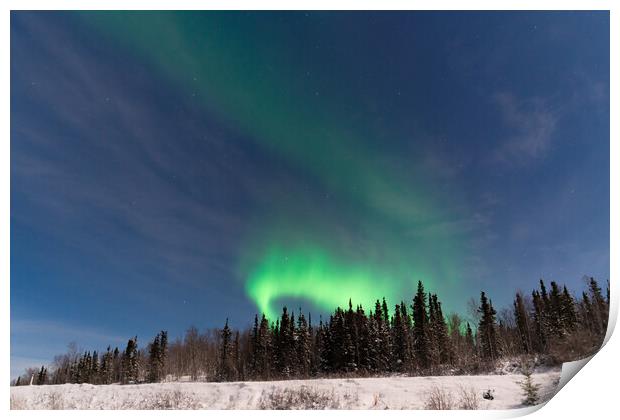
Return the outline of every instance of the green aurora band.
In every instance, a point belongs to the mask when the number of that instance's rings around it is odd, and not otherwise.
[[[348,83],[347,65],[335,56],[328,72],[322,71],[300,49],[319,31],[313,25],[299,22],[300,14],[291,15],[294,19],[279,19],[272,14],[157,12],[84,12],[79,14],[81,23],[98,31],[107,41],[127,50],[144,62],[161,78],[189,96],[195,94],[205,111],[252,139],[263,149],[281,158],[318,183],[335,198],[329,208],[321,208],[299,196],[283,204],[274,204],[267,198],[256,203],[255,218],[245,238],[245,248],[239,250],[238,276],[245,281],[245,290],[260,310],[271,318],[276,315],[275,303],[287,298],[302,298],[325,310],[346,304],[349,298],[366,306],[384,296],[392,303],[413,295],[416,281],[421,278],[428,287],[458,294],[453,287],[458,281],[455,268],[458,260],[459,242],[446,227],[445,220],[455,220],[440,203],[440,193],[414,168],[403,177],[401,168],[392,168],[389,157],[382,159],[382,144],[390,138],[379,138],[363,118],[352,121],[342,109],[353,110],[363,101],[357,95],[355,85]],[[306,77],[310,73],[319,74],[321,85],[329,87],[320,95]],[[291,41],[287,34],[291,31],[298,36]]]
[[[350,298],[354,305],[361,304],[366,308],[372,308],[377,298],[377,284],[387,284],[394,283],[386,275],[364,266],[342,265],[319,249],[297,250],[293,252],[273,248],[269,251],[251,274],[246,285],[247,292],[257,304],[259,309],[270,319],[275,319],[279,314],[279,310],[273,306],[273,300],[284,297],[303,298],[313,303],[323,310],[328,311],[343,304],[343,297]],[[389,294],[386,299],[393,302],[400,297],[388,289]]]

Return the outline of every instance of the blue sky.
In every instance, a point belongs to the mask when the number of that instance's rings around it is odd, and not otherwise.
[[[12,12],[11,19],[11,375],[50,359],[74,340],[84,349],[120,345],[136,333],[143,344],[162,328],[175,338],[191,325],[204,328],[220,326],[228,316],[236,327],[246,327],[258,310],[244,285],[263,248],[310,242],[348,263],[364,256],[369,270],[390,271],[396,265],[416,271],[418,263],[448,309],[464,313],[466,300],[485,289],[498,307],[510,304],[515,290],[529,291],[540,278],[566,283],[572,291],[582,290],[582,275],[592,275],[604,282],[609,276],[609,21],[608,13],[339,13],[149,15],[96,17],[92,14]],[[281,302],[318,310],[316,302],[281,297]]]

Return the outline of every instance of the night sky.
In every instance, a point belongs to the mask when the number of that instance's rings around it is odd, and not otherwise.
[[[283,305],[313,313],[313,319],[351,300],[366,307],[384,295],[390,305],[412,298],[418,279],[443,300],[444,312],[465,312],[467,300],[485,290],[498,308],[511,304],[515,290],[530,291],[540,278],[566,283],[570,290],[581,291],[585,274],[604,282],[609,276],[609,13],[448,13],[444,12],[356,13],[295,12],[73,13],[12,12],[11,21],[11,372],[14,377],[26,366],[47,363],[72,340],[83,348],[121,347],[136,333],[142,346],[161,328],[175,338],[192,324],[201,329],[221,326],[227,317],[235,327],[248,327],[257,312],[273,317]]]

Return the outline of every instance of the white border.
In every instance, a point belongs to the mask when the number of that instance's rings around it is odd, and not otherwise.
[[[2,1],[2,28],[0,35],[3,64],[0,70],[4,87],[1,104],[2,138],[0,153],[0,215],[0,262],[2,281],[0,324],[4,326],[0,348],[2,356],[0,371],[6,387],[0,402],[0,407],[11,416],[22,418],[84,418],[85,411],[41,412],[9,411],[9,397],[10,347],[9,342],[10,320],[9,284],[10,270],[10,137],[9,125],[10,119],[10,10],[41,10],[58,9],[103,10],[154,9],[160,10],[237,9],[263,10],[278,9],[303,10],[343,10],[366,9],[399,10],[520,10],[611,10],[611,58],[610,83],[611,137],[610,154],[611,186],[610,190],[611,210],[610,276],[615,287],[619,262],[612,256],[620,256],[617,216],[620,212],[618,193],[618,133],[618,103],[619,93],[617,79],[620,69],[618,65],[618,29],[620,22],[618,2],[609,0],[570,1],[546,0],[499,1],[469,0],[439,0],[425,3],[401,0],[384,0],[380,2],[364,0],[272,1],[233,0],[229,1],[161,0],[142,1],[136,0],[81,1],[73,0],[20,0]],[[531,414],[532,418],[611,418],[617,401],[615,384],[619,373],[615,354],[620,354],[617,337],[610,336],[610,329],[605,346],[579,374],[579,378],[572,381],[541,410]],[[387,414],[371,413],[365,411],[295,412],[294,417],[307,418],[325,417],[334,419],[385,416],[392,418],[431,417],[484,418],[514,417],[525,414],[531,410],[465,412],[391,411]],[[88,412],[87,416],[133,418],[148,418],[173,415],[182,418],[212,416],[223,418],[235,418],[246,413],[237,411],[201,411],[149,412]],[[293,416],[291,412],[251,411],[246,414],[261,419]],[[615,326],[619,300],[612,285],[612,318],[611,325]]]

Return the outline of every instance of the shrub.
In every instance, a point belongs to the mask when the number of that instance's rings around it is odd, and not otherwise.
[[[124,401],[120,408],[125,409],[152,410],[173,410],[196,409],[200,408],[198,401],[191,395],[185,394],[179,390],[173,391],[161,391],[152,395],[148,395],[139,400],[128,400]]]
[[[425,408],[429,410],[450,410],[454,408],[454,403],[452,394],[448,391],[442,388],[436,387],[438,386],[433,386],[430,391],[427,399],[425,403]]]
[[[312,409],[334,409],[340,407],[340,401],[333,391],[331,393],[319,391],[304,385],[298,388],[290,388],[278,389],[272,388],[271,392],[264,392],[258,405],[262,409],[285,410],[301,409],[305,410]],[[346,399],[350,399],[348,395]]]
[[[467,388],[463,385],[459,385],[459,395],[458,408],[464,410],[475,410],[479,409],[479,401],[476,390],[472,387]]]

